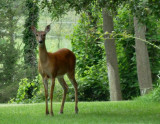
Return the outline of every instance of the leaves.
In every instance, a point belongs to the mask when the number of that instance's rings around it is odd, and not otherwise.
[[[36,79],[31,82],[28,82],[30,81],[26,78],[22,79],[21,80],[19,83],[19,87],[16,98],[15,97],[15,102],[20,103],[25,103],[36,102],[38,101],[34,101],[36,97],[37,91],[39,91],[39,84],[37,83],[38,77]],[[32,86],[33,90],[32,95],[35,97],[31,98],[30,97],[29,98],[28,91]],[[12,100],[11,100],[12,102],[14,101]]]

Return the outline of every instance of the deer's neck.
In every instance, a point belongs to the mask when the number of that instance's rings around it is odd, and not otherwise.
[[[47,50],[45,44],[43,46],[39,46],[39,58],[41,63],[43,63],[47,62],[47,59],[48,55]]]

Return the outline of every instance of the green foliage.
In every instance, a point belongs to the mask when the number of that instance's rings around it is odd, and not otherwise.
[[[135,98],[135,100],[145,102],[158,102],[159,104],[160,100],[160,71],[158,75],[157,74],[158,80],[156,81],[156,85],[153,90],[153,91],[150,92],[150,93],[143,96],[142,96]]]
[[[74,9],[77,13],[79,13],[85,8],[89,6],[89,4],[90,4],[95,1],[89,0],[84,0],[76,1],[78,0],[73,1],[73,0],[66,1],[62,0],[54,1],[49,1],[44,0],[40,1],[41,8],[44,9],[46,6],[48,10],[51,14],[52,12],[52,18],[57,19],[58,19],[68,12],[69,11]]]
[[[39,83],[36,82],[38,82],[38,78],[37,78],[34,80],[30,82],[28,82],[30,81],[26,78],[23,79],[22,78],[19,84],[19,87],[15,101],[17,103],[28,103],[37,102],[41,101],[37,98],[36,97],[37,93],[39,90]],[[32,94],[32,96],[34,96],[31,100],[29,94],[28,96],[28,92],[30,89],[31,88],[33,89]],[[11,102],[14,100],[9,101]]]
[[[147,24],[146,23],[147,29],[146,36],[146,40],[155,45],[160,46],[160,41],[159,43],[160,39],[159,29],[158,26],[160,25],[159,22],[155,16],[149,16],[148,19],[149,17]],[[152,78],[154,85],[158,78],[157,77],[157,76],[160,69],[160,65],[159,67],[160,63],[159,59],[160,57],[160,49],[158,49],[150,45],[148,45],[148,49],[149,53],[150,63],[152,74]]]
[[[46,7],[51,14],[52,12],[52,18],[57,19],[58,19],[68,12],[68,11],[73,10],[77,11],[75,12],[79,14],[82,12],[86,12],[89,10],[87,9],[91,7],[92,6],[96,6],[94,7],[98,9],[107,8],[109,10],[111,10],[111,13],[115,13],[118,7],[119,6],[123,4],[124,3],[126,3],[126,0],[69,0],[65,1],[63,0],[53,1],[41,0],[40,3],[42,9],[44,9]]]
[[[160,100],[160,86],[159,86],[156,88],[148,94],[146,94],[146,95],[135,98],[136,101],[151,102],[158,102],[159,104]],[[160,80],[157,81],[160,82]]]
[[[6,84],[13,83],[15,80],[15,76],[17,75],[13,75],[16,73],[16,68],[17,70],[16,64],[18,60],[19,54],[20,56],[19,52],[20,52],[19,50],[15,48],[14,44],[7,41],[3,42],[5,43],[0,44],[0,63],[2,66],[0,73],[0,83],[2,84]]]
[[[0,6],[0,102],[7,102],[10,98],[15,97],[17,88],[17,86],[16,82],[17,82],[24,76],[24,72],[21,65],[19,64],[20,62],[21,55],[21,51],[15,41],[15,35],[18,28],[18,24],[19,20],[22,16],[25,8],[23,2],[25,1],[23,0],[8,0],[10,1],[1,0],[0,3],[1,3]]]
[[[152,101],[160,102],[160,86],[157,87],[159,88],[156,88],[153,92],[151,97]],[[160,83],[160,80],[159,81]]]
[[[147,23],[149,20],[148,16],[149,17],[152,15],[154,15],[158,20],[160,16],[159,17],[160,7],[160,2],[157,0],[133,0],[131,1],[127,1],[127,2],[130,7],[130,10],[131,8],[133,14],[137,17],[138,17],[139,21],[144,22],[142,23]]]
[[[23,32],[24,36],[23,37],[23,43],[25,44],[24,47],[24,59],[25,67],[27,70],[31,70],[32,68],[32,73],[31,71],[27,72],[27,78],[31,80],[33,80],[37,74],[37,61],[36,52],[37,44],[36,39],[31,29],[31,26],[33,26],[37,27],[37,25],[39,17],[39,9],[36,3],[33,2],[35,1],[30,0],[26,0],[25,5],[26,3],[26,7],[28,10],[26,17],[27,17],[25,21],[25,26],[24,24],[25,30]]]
[[[89,69],[84,71],[84,75],[87,75],[83,77],[81,77],[77,76],[78,88],[78,99],[81,101],[104,101],[109,100],[109,95],[108,82],[105,61],[103,60],[104,61],[99,61],[99,63],[90,67],[87,68]],[[70,99],[74,100],[74,89],[72,85],[70,85],[69,90],[69,95]]]
[[[160,70],[158,76],[157,74],[158,80],[156,82],[158,86],[152,91],[150,97],[152,101],[156,102],[160,102]]]
[[[103,58],[104,58],[104,47],[101,46],[102,39],[99,38],[102,32],[102,25],[101,27],[102,19],[100,10],[93,6],[89,8],[88,8],[87,12],[82,14],[78,24],[75,28],[73,34],[71,38],[73,52],[75,53],[77,60],[77,70],[76,68],[77,76],[77,81],[79,85],[79,100],[84,101],[107,100],[108,100],[109,93],[108,92],[108,83],[105,62]],[[72,99],[73,97],[74,92],[73,87],[70,96]]]
[[[18,88],[18,83],[16,82],[19,82],[21,78],[23,78],[25,76],[24,73],[25,71],[23,69],[21,64],[19,63],[22,62],[18,59],[21,57],[21,50],[15,47],[16,45],[17,44],[13,44],[7,41],[1,40],[5,42],[1,42],[0,45],[0,78],[0,102],[6,102],[11,98],[15,97],[16,96],[16,92]]]
[[[87,76],[83,77],[80,81],[79,79],[79,100],[84,101],[82,100],[89,101],[96,101],[96,100],[100,101],[104,101],[109,100],[109,94],[107,74],[106,70],[107,70],[106,68],[105,61],[101,61],[100,63],[91,67],[87,70],[84,73],[89,76]]]
[[[15,32],[18,26],[17,27],[17,23],[23,12],[24,8],[23,4],[21,4],[25,1],[21,0],[14,0],[6,1],[2,0],[0,6],[0,44],[0,61],[1,67],[0,76],[0,84],[7,84],[11,83],[16,82],[18,77],[17,75],[18,71],[17,70],[18,60],[20,56],[20,52],[22,52],[15,46],[17,45],[15,42]]]
[[[11,41],[9,42],[14,42],[14,38],[16,30],[17,30],[18,24],[17,24],[20,18],[24,12],[25,8],[23,2],[25,1],[23,0],[8,0],[10,1],[1,0],[0,3],[1,1],[0,8],[0,36],[2,38],[7,38],[7,40]]]
[[[74,52],[76,56],[77,60],[77,67],[79,68],[78,71],[78,75],[85,76],[84,73],[85,70],[87,70],[87,68],[92,66],[98,64],[98,60],[99,61],[103,58],[103,54],[104,50],[101,45],[100,42],[102,42],[102,39],[99,39],[100,35],[100,34],[102,31],[102,27],[100,26],[101,22],[99,21],[102,21],[98,19],[98,13],[94,12],[97,10],[91,11],[92,10],[88,10],[88,13],[84,13],[81,15],[81,19],[80,19],[78,24],[75,28],[73,34],[71,38],[72,45],[72,49]]]

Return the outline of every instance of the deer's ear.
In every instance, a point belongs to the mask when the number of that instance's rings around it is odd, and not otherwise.
[[[31,30],[32,30],[35,35],[37,31],[35,27],[33,26],[31,26]]]
[[[46,25],[45,31],[47,34],[50,30],[50,25],[48,25],[47,27]]]

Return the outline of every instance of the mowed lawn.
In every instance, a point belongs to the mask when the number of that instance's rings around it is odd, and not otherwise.
[[[54,113],[55,115],[53,117],[49,115],[47,117],[45,114],[45,105],[44,103],[34,104],[0,104],[0,124],[118,124],[122,123],[131,124],[160,124],[160,103],[152,103],[132,101],[123,101],[119,102],[79,102],[79,114],[75,114],[74,111],[74,102],[66,102],[63,115],[58,114],[59,112],[60,107],[61,103],[54,103],[53,105]]]

